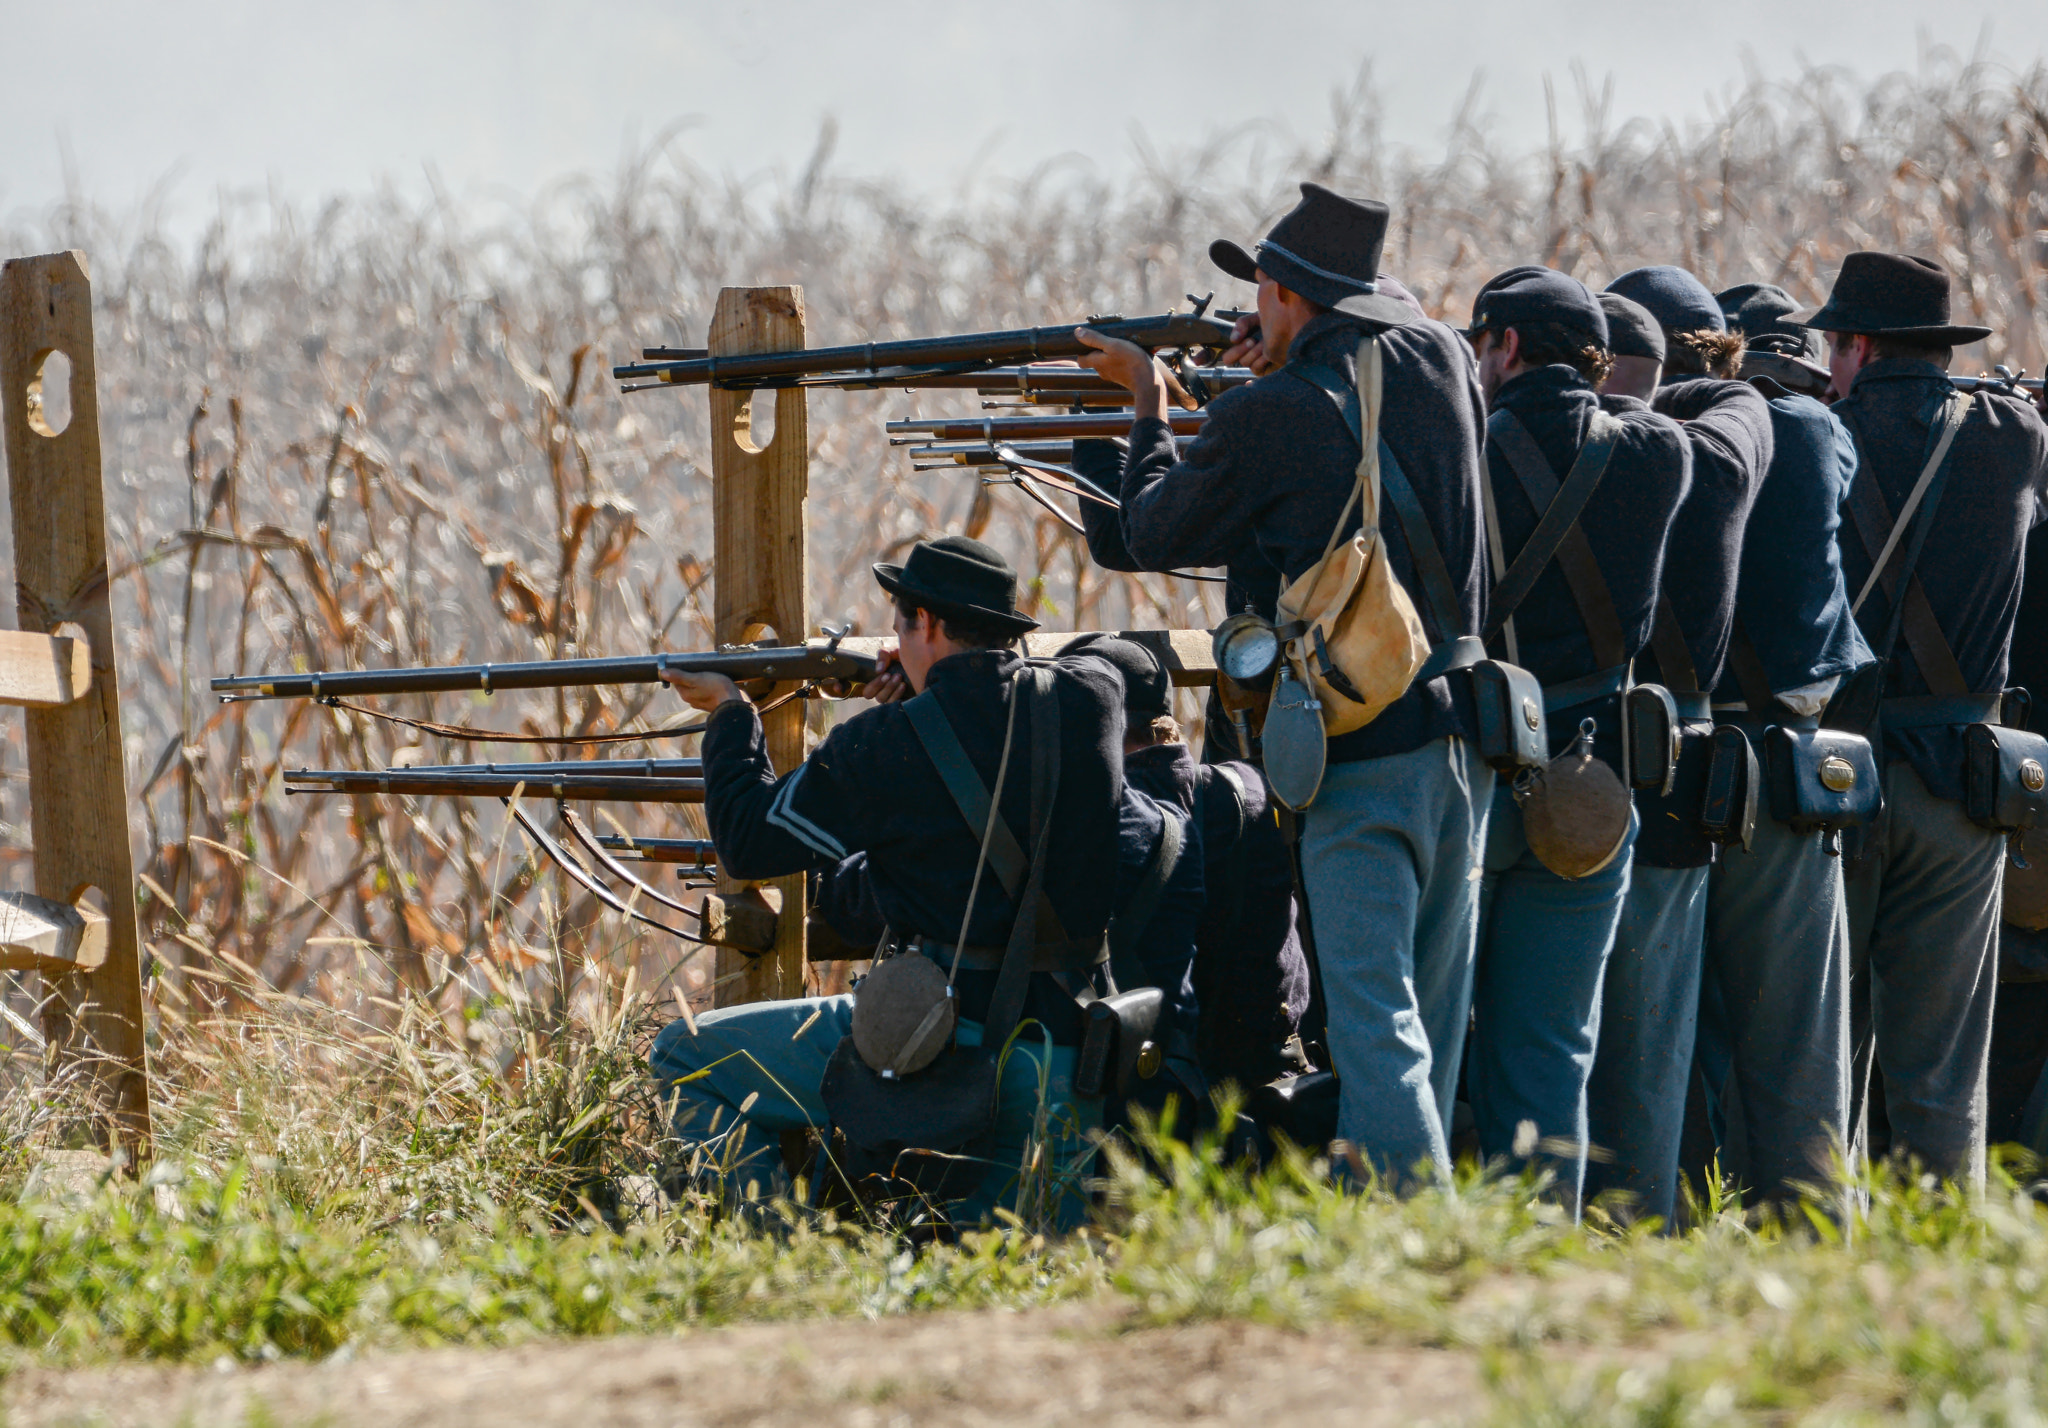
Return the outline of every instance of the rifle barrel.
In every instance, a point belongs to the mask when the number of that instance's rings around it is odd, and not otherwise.
[[[303,674],[238,674],[212,679],[210,688],[220,694],[244,698],[320,698],[467,691],[484,691],[659,683],[664,671],[722,673],[739,680],[843,679],[858,685],[873,675],[877,664],[873,653],[840,647],[837,642],[814,640],[796,646],[744,646],[707,653],[666,653],[638,656],[400,669],[322,671]]]
[[[1134,418],[1129,412],[1094,415],[1061,414],[980,418],[918,418],[885,422],[885,430],[892,434],[912,434],[933,441],[1013,442],[1020,438],[1059,439],[1110,438],[1127,436]],[[1206,411],[1169,413],[1169,424],[1176,436],[1197,434],[1206,422]]]
[[[556,775],[528,777],[502,774],[465,774],[434,770],[394,769],[368,771],[303,769],[286,771],[283,776],[288,793],[371,793],[428,796],[432,795],[511,798],[516,791],[523,796],[576,800],[658,803],[700,803],[705,800],[703,778]]]
[[[1949,379],[1954,386],[1966,392],[1973,392],[1981,390],[2038,393],[2044,389],[2044,379],[1987,375],[1969,376],[1951,375]]]
[[[1075,328],[1085,325],[1108,337],[1130,341],[1151,351],[1166,348],[1225,347],[1232,337],[1232,323],[1224,318],[1182,313],[1169,313],[1131,319],[1114,318],[1032,328],[769,353],[741,354],[623,364],[612,370],[621,382],[648,379],[671,385],[709,385],[730,389],[806,385],[803,379],[825,374],[856,384],[893,385],[908,377],[943,375],[926,369],[947,368],[963,371],[1055,358],[1077,357],[1091,350],[1074,337]]]
[[[673,778],[701,778],[703,774],[702,760],[695,758],[602,759],[511,763],[482,763],[439,765],[412,765],[397,771],[415,774],[498,775],[532,779],[549,779],[559,776],[586,778],[627,776]]]

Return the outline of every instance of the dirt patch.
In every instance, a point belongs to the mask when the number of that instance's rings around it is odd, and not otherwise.
[[[1120,1332],[1121,1313],[1092,1307],[724,1328],[665,1337],[537,1344],[505,1350],[439,1350],[373,1355],[351,1361],[221,1369],[121,1365],[95,1370],[21,1371],[0,1394],[10,1428],[278,1425],[378,1424],[401,1428],[478,1428],[672,1425],[888,1428],[935,1423],[957,1428],[1085,1421],[1098,1425],[1185,1424],[1450,1424],[1472,1416],[1483,1400],[1475,1357],[1451,1351],[1372,1348],[1342,1329],[1303,1334],[1233,1322]]]

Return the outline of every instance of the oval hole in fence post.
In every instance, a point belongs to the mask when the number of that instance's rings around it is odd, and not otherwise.
[[[57,349],[50,349],[39,355],[35,363],[35,373],[27,385],[25,405],[29,424],[34,431],[45,437],[56,437],[69,427],[73,414],[72,385],[74,366],[67,354]]]
[[[758,389],[748,394],[748,400],[736,405],[733,434],[736,444],[743,450],[753,454],[764,452],[772,445],[776,431],[776,409],[777,391]]]

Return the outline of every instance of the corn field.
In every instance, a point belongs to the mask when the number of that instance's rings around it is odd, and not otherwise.
[[[226,671],[514,660],[709,646],[712,569],[706,403],[697,392],[620,395],[608,369],[648,345],[700,343],[721,286],[799,283],[814,345],[1160,310],[1225,283],[1205,258],[1212,236],[1256,237],[1308,178],[1394,206],[1385,264],[1435,314],[1461,319],[1476,288],[1501,267],[1540,261],[1598,285],[1640,263],[1681,263],[1714,287],[1765,279],[1817,304],[1844,252],[1870,247],[1934,255],[1958,276],[1960,320],[1992,325],[1997,335],[1958,364],[2040,367],[2048,348],[2048,73],[1957,63],[1863,87],[1822,69],[1787,85],[1756,83],[1723,111],[1682,127],[1621,118],[1582,84],[1543,134],[1490,138],[1469,95],[1439,156],[1391,150],[1369,74],[1332,96],[1328,133],[1296,148],[1241,130],[1148,157],[1138,179],[1114,187],[1081,166],[1054,164],[937,197],[866,180],[836,160],[830,124],[793,180],[741,185],[669,135],[607,177],[569,177],[492,212],[376,191],[307,206],[230,203],[195,245],[171,244],[148,211],[111,212],[78,195],[31,226],[0,230],[8,255],[82,247],[92,263],[126,741],[152,1003],[166,1019],[216,1018],[282,993],[377,1017],[416,1001],[458,1026],[497,996],[538,995],[565,1014],[629,967],[645,992],[708,999],[710,957],[625,928],[542,868],[494,804],[449,799],[285,798],[280,769],[549,756],[545,749],[493,754],[311,703],[217,705],[204,681]],[[1210,624],[1221,613],[1210,587],[1097,572],[1065,529],[958,473],[914,473],[882,435],[885,418],[968,410],[961,396],[824,392],[810,408],[812,609],[871,633],[889,620],[866,566],[923,536],[965,529],[1004,547],[1027,575],[1049,628]],[[463,701],[385,700],[391,712],[545,736],[656,728],[682,712],[665,691],[586,689]],[[6,727],[0,854],[10,886],[29,883],[22,734]],[[702,835],[695,810],[608,809],[632,834]],[[620,756],[695,752],[659,741],[605,749]]]

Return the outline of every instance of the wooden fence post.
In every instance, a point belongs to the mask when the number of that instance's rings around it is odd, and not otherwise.
[[[84,253],[70,252],[9,260],[0,269],[0,392],[13,534],[18,620],[21,630],[53,634],[63,625],[81,628],[90,651],[91,687],[69,703],[25,709],[36,893],[59,903],[74,903],[86,889],[96,890],[107,922],[104,961],[90,970],[42,971],[49,1000],[43,1020],[53,1070],[80,1067],[96,1095],[100,1120],[94,1131],[133,1165],[149,1152],[150,1120],[138,938],[105,529],[90,280]],[[59,351],[70,359],[69,421],[53,430],[44,398],[45,361]]]
[[[808,442],[805,393],[799,388],[776,391],[773,436],[762,446],[751,429],[752,392],[710,389],[714,522],[714,638],[721,643],[753,640],[768,628],[784,643],[800,642],[810,633],[806,525]],[[755,957],[723,947],[716,954],[719,1006],[805,994],[805,880],[800,875],[771,883],[783,896],[774,952]],[[722,289],[709,330],[707,351],[714,356],[803,348],[805,331],[801,288],[782,287]],[[769,754],[777,773],[788,773],[804,758],[804,705],[797,700],[763,717]],[[720,874],[721,891],[743,886]]]

